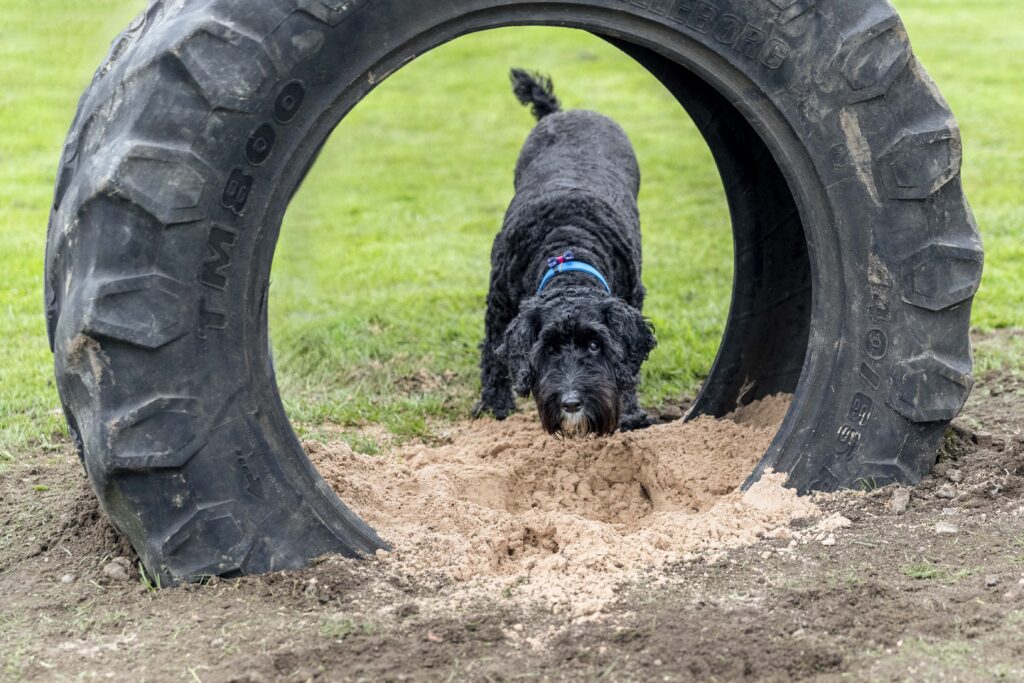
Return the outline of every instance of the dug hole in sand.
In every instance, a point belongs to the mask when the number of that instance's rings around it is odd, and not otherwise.
[[[314,464],[340,497],[391,543],[395,551],[380,558],[412,573],[444,573],[466,590],[483,589],[546,605],[551,611],[577,618],[590,618],[614,599],[616,586],[644,571],[756,541],[759,537],[785,537],[791,519],[819,515],[816,504],[783,487],[784,476],[770,474],[745,493],[738,489],[770,445],[789,406],[790,396],[776,396],[748,406],[722,420],[706,417],[598,439],[564,440],[543,434],[534,415],[516,415],[506,421],[481,420],[453,426],[438,446],[405,445],[384,456],[355,454],[347,444],[305,444]]]

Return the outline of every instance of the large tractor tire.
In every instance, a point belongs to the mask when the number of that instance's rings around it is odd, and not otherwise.
[[[961,410],[971,388],[970,307],[982,273],[982,246],[960,183],[961,141],[948,106],[911,52],[906,32],[887,0],[155,0],[117,40],[80,103],[61,161],[47,247],[45,303],[60,395],[91,481],[110,519],[132,542],[150,571],[165,583],[296,567],[323,553],[363,556],[385,543],[335,497],[308,461],[284,414],[268,350],[267,293],[272,258],[285,208],[333,128],[376,84],[420,54],[463,34],[501,26],[530,24],[582,28],[612,42],[643,64],[671,90],[702,131],[720,168],[734,224],[735,284],[730,319],[718,357],[692,414],[718,415],[777,391],[795,394],[790,413],[751,482],[768,468],[788,473],[790,486],[802,491],[916,482],[931,468],[946,425]]]

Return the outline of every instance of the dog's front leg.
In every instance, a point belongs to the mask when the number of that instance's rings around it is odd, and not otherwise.
[[[478,418],[489,411],[499,420],[503,420],[515,411],[515,400],[509,368],[503,355],[497,353],[498,348],[502,345],[505,331],[511,321],[511,317],[502,313],[507,307],[498,305],[491,296],[489,302],[485,323],[485,338],[481,346],[481,400],[473,407],[473,417]]]
[[[646,412],[640,406],[635,389],[630,391],[624,396],[622,404],[622,411],[619,426],[620,431],[632,431],[646,428],[652,426],[654,423]]]

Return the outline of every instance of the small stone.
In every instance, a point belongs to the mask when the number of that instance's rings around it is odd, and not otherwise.
[[[797,638],[801,637],[805,634],[805,630],[803,628],[799,628],[792,633],[792,638]]]
[[[998,576],[994,575],[987,575],[985,578],[986,587],[990,588],[994,588],[1000,584],[1000,580]]]
[[[950,535],[957,534],[959,531],[957,526],[948,522],[938,522],[935,526],[934,530],[936,534],[943,535]]]
[[[817,524],[815,529],[823,533],[822,535],[835,530],[853,526],[853,522],[848,518],[836,512]]]
[[[76,579],[76,575],[69,573],[63,575],[60,580],[62,584],[72,584]]]
[[[941,515],[946,516],[956,516],[959,512],[959,508],[946,507],[942,509]]]
[[[760,556],[762,560],[766,560],[770,559],[772,555],[771,551],[763,551]]]
[[[387,550],[383,549],[378,549],[375,553],[376,559],[381,560],[388,558],[390,554]]]
[[[828,537],[821,541],[822,545],[827,547],[836,546],[836,539],[834,535],[829,535]]]
[[[956,489],[950,484],[944,484],[936,491],[935,496],[941,499],[952,499],[957,496]]]
[[[963,478],[963,474],[961,470],[957,469],[951,469],[946,475],[948,479],[952,482],[956,483],[960,483]]]
[[[113,560],[104,566],[102,572],[105,577],[115,582],[127,582],[130,578],[127,570],[123,564]]]
[[[893,493],[888,505],[889,510],[893,513],[899,515],[905,512],[909,504],[911,497],[910,490],[905,488],[898,488]]]
[[[974,437],[975,443],[981,448],[991,448],[994,443],[994,437],[991,433],[981,432],[977,432]]]
[[[663,666],[663,661],[660,659],[656,659],[652,662],[655,667],[659,667]]]

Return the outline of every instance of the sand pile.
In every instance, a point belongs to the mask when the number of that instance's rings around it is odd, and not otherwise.
[[[504,422],[484,420],[453,426],[439,446],[407,445],[386,456],[357,455],[346,444],[307,444],[307,450],[323,476],[342,498],[396,548],[386,560],[414,572],[443,572],[458,581],[498,581],[549,603],[552,609],[582,615],[594,612],[614,597],[614,587],[629,573],[755,541],[759,536],[784,534],[783,528],[792,518],[818,515],[816,505],[781,487],[781,477],[770,476],[745,494],[737,490],[770,444],[788,406],[788,397],[773,397],[722,420],[703,418],[687,423],[681,421],[604,439],[562,440],[543,434],[534,415],[519,414]]]

